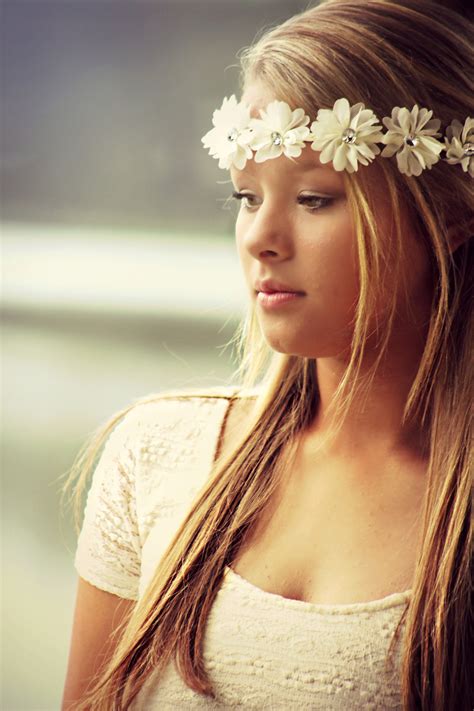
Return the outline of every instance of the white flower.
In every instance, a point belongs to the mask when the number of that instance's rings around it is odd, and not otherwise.
[[[420,108],[416,103],[410,112],[408,108],[393,107],[391,117],[384,117],[382,121],[388,130],[384,135],[382,140],[386,145],[382,152],[381,157],[391,157],[396,153],[397,162],[400,172],[409,176],[419,176],[425,168],[429,169],[440,159],[439,155],[444,146],[437,138],[441,135],[438,131],[440,124],[440,120],[431,118],[434,111]]]
[[[474,177],[474,118],[469,117],[465,120],[464,127],[459,120],[454,119],[446,130],[445,135],[446,156],[445,160],[450,164],[455,164],[460,163],[464,172],[469,172],[470,177]]]
[[[252,133],[247,129],[250,118],[250,107],[242,102],[238,102],[234,94],[229,98],[225,97],[220,109],[214,110],[212,120],[214,127],[201,138],[205,148],[209,148],[209,154],[215,158],[219,159],[219,168],[229,169],[233,163],[237,169],[243,170],[247,160],[252,158],[252,152],[248,145]]]
[[[267,105],[266,110],[260,109],[260,118],[252,118],[249,125],[253,136],[250,141],[250,147],[256,151],[254,158],[257,163],[270,159],[276,158],[283,154],[289,157],[297,157],[301,155],[305,140],[309,140],[310,132],[307,126],[310,119],[304,112],[302,108],[292,110],[286,102],[275,100]]]
[[[367,166],[380,151],[376,143],[382,139],[381,125],[377,124],[378,119],[371,109],[365,109],[363,102],[351,106],[346,98],[341,98],[335,101],[332,109],[319,109],[316,120],[311,124],[311,130],[313,141],[311,148],[316,151],[321,151],[320,162],[324,163],[333,162],[333,166],[336,171],[346,170],[351,173],[358,170],[358,162]]]

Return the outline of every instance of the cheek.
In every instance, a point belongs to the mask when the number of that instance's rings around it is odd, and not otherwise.
[[[235,239],[237,255],[241,266],[242,271],[247,282],[250,278],[250,266],[252,261],[254,261],[248,251],[244,247],[243,240],[243,236],[236,227],[235,234]]]
[[[298,260],[304,273],[305,278],[306,290],[322,300],[324,305],[330,303],[333,310],[347,310],[348,302],[352,303],[358,294],[359,284],[356,237],[352,225],[343,218],[322,223],[317,235],[310,235],[301,242]]]
[[[285,253],[285,259],[278,258],[278,246],[275,242],[276,255],[268,257],[266,266],[272,271],[272,267],[300,286],[313,299],[326,309],[330,303],[333,310],[347,310],[348,302],[352,303],[358,294],[359,288],[356,235],[347,210],[344,205],[341,210],[332,212],[327,218],[305,216],[292,227],[298,236],[290,242],[282,240],[281,248]],[[243,219],[237,219],[235,230],[236,249],[246,282],[253,289],[252,281],[261,270],[256,262],[260,261],[246,246],[245,237],[248,226]]]

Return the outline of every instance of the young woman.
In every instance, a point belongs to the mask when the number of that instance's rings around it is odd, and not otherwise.
[[[236,386],[164,393],[141,399],[112,417],[77,460],[67,486],[80,474],[74,490],[77,504],[100,447],[105,443],[89,493],[76,556],[79,583],[63,709],[177,709],[200,708],[471,710],[474,706],[472,568],[473,239],[474,113],[472,82],[473,26],[461,15],[427,0],[328,0],[267,31],[242,54],[242,97],[226,97],[202,143],[230,174],[239,208],[235,242],[249,294],[249,312],[238,333],[241,359]]]

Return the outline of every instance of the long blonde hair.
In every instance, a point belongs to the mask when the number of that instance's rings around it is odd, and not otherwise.
[[[468,656],[472,654],[472,419],[473,373],[471,348],[473,341],[473,239],[467,239],[453,251],[448,248],[453,215],[462,235],[472,228],[472,179],[459,166],[440,161],[417,178],[400,174],[395,160],[379,159],[380,179],[389,198],[396,228],[389,260],[400,280],[403,249],[401,214],[406,206],[429,254],[434,284],[430,320],[424,350],[405,405],[404,421],[417,415],[427,431],[427,494],[424,500],[422,542],[410,598],[391,643],[406,623],[401,670],[402,700],[404,711],[466,711],[474,706],[473,675],[468,672]],[[319,395],[315,359],[276,353],[265,343],[252,304],[234,337],[239,353],[238,377],[244,389],[260,387],[253,415],[231,453],[216,459],[211,474],[165,552],[146,591],[121,628],[117,648],[90,692],[76,708],[108,711],[127,708],[151,672],[159,676],[173,655],[184,682],[198,693],[215,696],[204,665],[202,645],[207,618],[225,571],[272,499],[299,435],[317,414]],[[314,117],[319,107],[330,107],[342,95],[352,104],[362,100],[379,116],[391,115],[392,106],[424,106],[432,109],[444,128],[453,120],[474,116],[472,82],[473,26],[454,11],[428,0],[327,0],[267,30],[241,53],[241,89],[257,79],[272,88],[273,94]],[[343,175],[356,231],[360,289],[348,366],[331,405],[336,432],[356,394],[382,262],[388,260],[378,236],[373,200],[362,166],[357,173]],[[115,425],[134,405],[114,415],[75,462],[64,491],[74,486],[76,510],[98,452]],[[386,321],[381,327],[380,351],[371,371],[373,376],[387,348],[396,307],[394,294]]]

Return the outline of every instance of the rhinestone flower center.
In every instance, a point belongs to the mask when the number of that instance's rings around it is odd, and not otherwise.
[[[407,135],[404,139],[405,144],[411,147],[416,147],[419,142],[419,141],[418,137],[411,135]]]
[[[342,135],[342,141],[345,143],[353,144],[356,140],[356,131],[350,127],[345,129]]]
[[[464,151],[464,155],[465,157],[469,157],[474,155],[474,143],[470,142],[466,142],[463,147]]]
[[[281,134],[277,132],[272,132],[271,137],[271,141],[273,145],[281,145],[283,142],[283,138]]]
[[[227,136],[227,140],[230,141],[235,141],[238,135],[238,133],[237,129],[233,128],[228,132]]]

